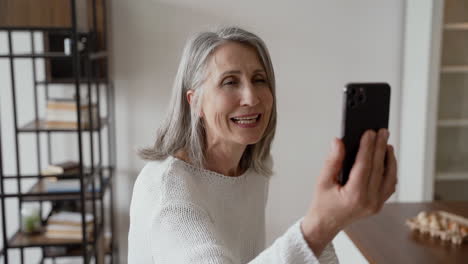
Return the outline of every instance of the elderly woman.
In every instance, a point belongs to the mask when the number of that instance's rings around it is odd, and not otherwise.
[[[269,247],[265,249],[265,207],[267,202],[269,178],[272,174],[271,144],[275,134],[276,118],[275,77],[270,57],[264,42],[254,34],[238,28],[230,27],[214,32],[205,32],[197,35],[187,43],[178,69],[168,113],[158,132],[154,147],[142,150],[141,156],[149,161],[142,170],[135,183],[131,202],[128,263],[156,263],[161,264],[200,263],[338,263],[331,241],[338,232],[354,221],[376,213],[395,190],[396,180],[396,162],[392,146],[387,145],[389,134],[387,130],[367,131],[362,137],[357,158],[347,184],[341,187],[337,180],[344,154],[344,146],[341,140],[334,138],[331,150],[317,181],[310,206],[305,214]]]

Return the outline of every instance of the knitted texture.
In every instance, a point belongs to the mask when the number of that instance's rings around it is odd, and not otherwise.
[[[332,244],[328,244],[318,260],[306,243],[300,228],[302,218],[297,221],[269,247],[265,249],[265,209],[268,193],[268,178],[250,169],[238,177],[230,177],[208,170],[197,168],[181,160],[170,156],[165,161],[152,161],[147,163],[140,173],[134,185],[130,211],[130,228],[128,238],[128,264],[152,263],[161,264],[180,264],[185,263],[204,264],[283,263],[339,263]]]

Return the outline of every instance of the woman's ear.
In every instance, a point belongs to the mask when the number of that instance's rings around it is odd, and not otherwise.
[[[186,97],[187,101],[189,104],[190,105],[192,105],[192,102],[194,94],[194,90],[188,90],[186,93]]]
[[[194,104],[196,102],[194,101],[195,99],[195,91],[190,89],[190,90],[187,91],[186,96],[187,101],[191,107],[193,110],[195,106]],[[200,118],[204,115],[203,114],[201,107],[200,108],[199,116]]]

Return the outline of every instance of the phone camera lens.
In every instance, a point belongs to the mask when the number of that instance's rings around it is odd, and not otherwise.
[[[350,88],[349,93],[352,97],[356,92],[354,88]]]
[[[358,90],[358,91],[354,96],[354,101],[355,99],[357,103],[361,103],[365,102],[366,98],[365,89],[362,87],[361,86]]]
[[[366,100],[366,94],[364,93],[360,93],[358,96],[358,100],[360,103],[364,103]]]
[[[364,95],[362,94],[361,93],[358,97],[359,102],[363,102],[364,100]]]

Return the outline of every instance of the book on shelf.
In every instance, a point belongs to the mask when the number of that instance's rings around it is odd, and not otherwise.
[[[81,213],[77,212],[64,211],[60,211],[60,212],[53,213],[49,218],[47,222],[51,224],[52,224],[61,225],[59,224],[74,225],[81,226],[82,221],[82,217]],[[94,218],[92,214],[86,212],[85,217],[85,222],[88,224],[92,223]]]
[[[55,192],[80,192],[81,188],[80,181],[79,179],[63,179],[59,180],[53,179],[45,179],[41,181],[42,187],[42,188],[44,192],[54,193]],[[99,181],[95,181],[95,192],[99,192],[100,190],[100,186]],[[87,189],[88,193],[92,191],[92,184],[88,183]]]
[[[75,174],[79,172],[79,163],[75,161],[67,161],[59,163],[53,164],[48,165],[48,167],[42,170],[41,173],[43,175],[58,175]]]
[[[63,211],[52,214],[48,219],[46,227],[45,236],[49,238],[66,239],[71,239],[82,240],[82,217],[81,213],[77,212],[71,212]],[[88,237],[92,237],[93,227],[94,227],[93,222],[94,218],[92,214],[87,213],[85,214],[86,232]]]
[[[78,128],[78,121],[77,104],[75,99],[59,98],[49,99],[47,101],[46,117],[45,119],[46,123],[46,126],[52,128]],[[80,105],[79,109],[81,117],[81,123],[86,129],[89,125],[92,119],[93,125],[98,123],[98,115],[97,106],[95,103],[89,104],[85,98],[83,98]],[[91,120],[89,114],[90,106],[91,108]]]
[[[46,228],[45,236],[49,238],[64,239],[72,239],[81,240],[82,238],[82,228],[83,227],[79,226],[55,225],[47,225]],[[86,230],[88,238],[92,236],[93,229],[93,225],[87,225]]]

